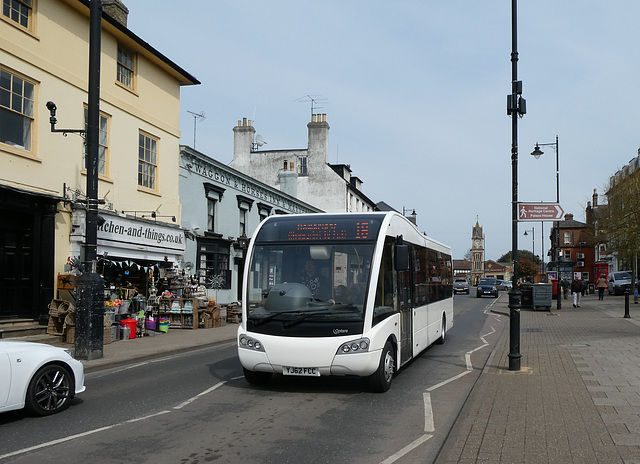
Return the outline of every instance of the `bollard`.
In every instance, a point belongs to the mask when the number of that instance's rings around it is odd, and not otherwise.
[[[627,289],[624,294],[625,296],[625,311],[624,318],[630,318],[629,309],[629,290]]]

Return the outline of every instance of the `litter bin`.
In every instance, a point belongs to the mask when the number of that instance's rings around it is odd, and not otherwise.
[[[551,307],[552,299],[552,284],[540,283],[532,285],[532,308],[543,308],[548,309]]]
[[[534,286],[530,283],[522,283],[519,288],[521,295],[521,308],[531,309],[533,306],[533,292],[532,287]]]
[[[595,284],[593,283],[589,283],[588,286],[588,294],[594,294],[595,292]]]
[[[124,319],[120,321],[121,331],[126,335],[128,331],[128,338],[131,339],[135,339],[136,337],[137,321],[133,319]],[[125,330],[128,328],[130,330]]]

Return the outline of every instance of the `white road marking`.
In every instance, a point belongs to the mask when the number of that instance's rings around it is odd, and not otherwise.
[[[491,326],[491,331],[479,337],[483,344],[465,353],[466,371],[465,371],[426,389],[426,391],[423,396],[425,411],[425,432],[435,432],[434,417],[430,393],[450,383],[459,379],[473,371],[473,366],[471,360],[471,355],[475,352],[489,345],[485,338],[490,335],[496,332],[495,328]],[[391,464],[429,439],[434,435],[427,433],[416,440],[398,452],[381,462],[381,464]],[[496,298],[488,308],[495,304]],[[496,320],[500,320],[498,315],[496,315]]]
[[[129,420],[119,423],[84,432],[44,443],[5,454],[0,456],[0,460],[26,453],[36,450],[52,446],[88,436],[97,433],[105,431],[125,424],[134,422],[169,413],[171,411],[165,410],[151,415]]]
[[[90,435],[117,427],[122,425],[141,421],[172,412],[169,410],[164,410],[153,414],[133,419],[92,430],[51,441],[5,454],[0,456],[0,460],[26,453],[36,450],[52,446],[70,441]],[[178,410],[191,403],[197,399],[211,392],[224,385],[227,381],[222,381],[178,405],[173,407],[174,410]]]
[[[432,409],[430,393],[426,392],[423,395],[425,407],[425,427],[424,432],[434,432],[435,430],[433,416],[433,409]]]
[[[391,464],[399,459],[431,438],[433,435],[429,434],[425,434],[396,453],[388,458],[381,462],[381,464]]]
[[[220,387],[226,383],[225,381],[222,381],[206,390],[176,406],[173,407],[173,409],[180,409],[187,405],[191,403],[200,397],[209,393]]]

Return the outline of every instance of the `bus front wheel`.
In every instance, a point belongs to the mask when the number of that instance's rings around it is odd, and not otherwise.
[[[247,381],[251,384],[258,385],[263,385],[269,382],[271,378],[272,374],[267,372],[260,372],[247,370],[246,368],[243,368],[244,376]]]
[[[396,365],[395,358],[395,353],[392,344],[388,341],[387,341],[382,352],[378,368],[375,373],[371,375],[370,380],[371,387],[373,391],[382,393],[389,390],[395,370]]]

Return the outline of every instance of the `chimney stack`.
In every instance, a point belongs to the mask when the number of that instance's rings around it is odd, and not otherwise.
[[[253,145],[254,138],[256,130],[251,124],[251,120],[247,120],[247,118],[243,118],[242,120],[238,120],[238,125],[233,128],[234,136],[234,150],[233,167],[242,170],[249,164],[249,159]]]
[[[102,0],[102,4],[103,12],[107,14],[112,18],[122,25],[126,28],[129,10],[120,0]]]
[[[308,153],[310,161],[316,160],[324,164],[328,164],[328,139],[329,125],[326,121],[326,114],[312,114],[312,121],[307,125],[308,129]]]
[[[289,164],[289,169],[287,165],[287,161],[285,159],[283,169],[278,172],[278,178],[280,185],[280,190],[285,193],[297,199],[297,185],[298,175],[294,168],[294,163],[292,160]]]

